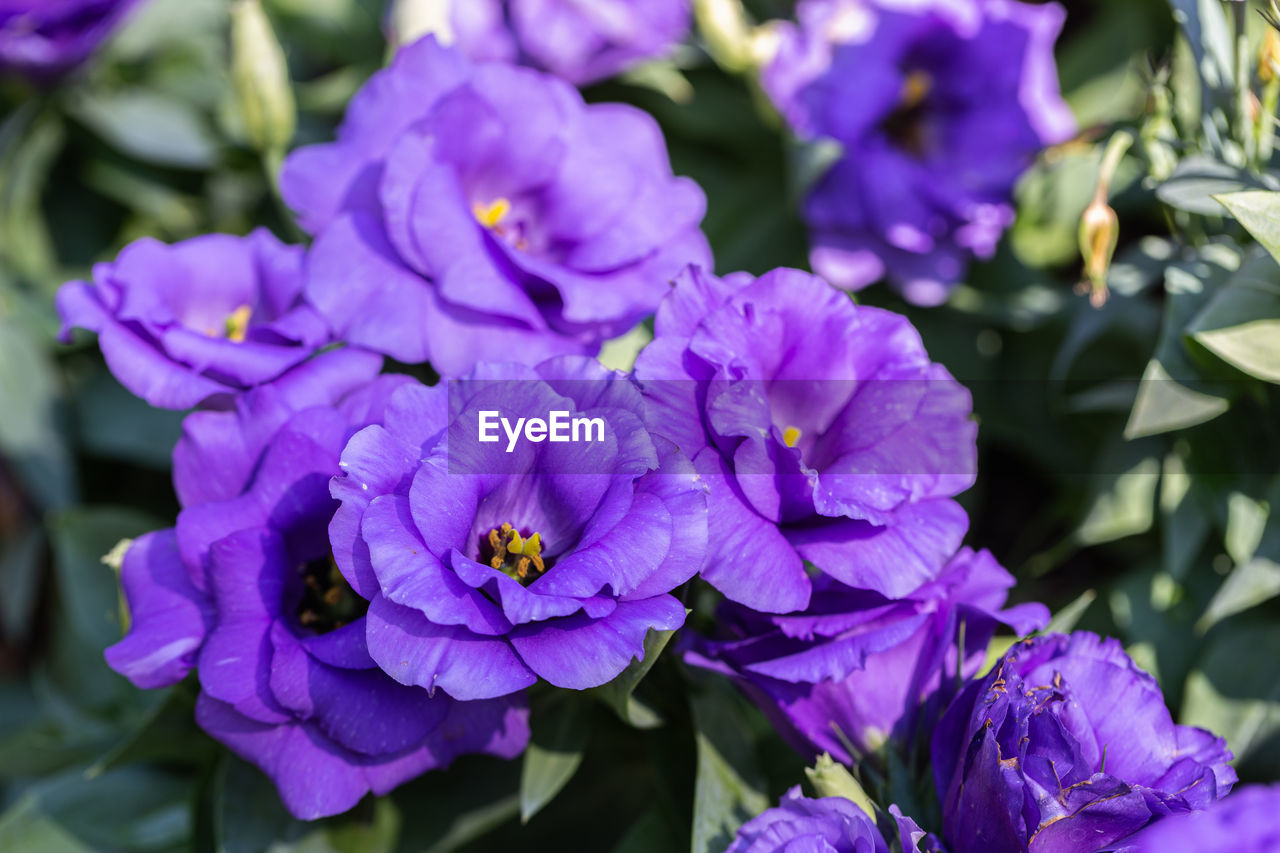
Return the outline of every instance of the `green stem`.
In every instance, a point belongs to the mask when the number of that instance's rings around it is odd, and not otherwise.
[[[1270,162],[1274,149],[1276,120],[1277,112],[1280,108],[1280,76],[1274,76],[1264,87],[1262,98],[1262,107],[1258,120],[1257,134],[1258,138],[1258,161],[1260,166],[1264,167]]]
[[[1122,130],[1113,135],[1108,142],[1099,171],[1096,198],[1100,198],[1104,204],[1109,196],[1111,183],[1118,168],[1123,158],[1135,141],[1134,134],[1128,130]]]
[[[1236,41],[1235,96],[1237,135],[1243,148],[1246,164],[1255,165],[1257,149],[1253,122],[1250,117],[1251,79],[1251,59],[1247,29],[1247,3],[1231,3],[1234,20]]]

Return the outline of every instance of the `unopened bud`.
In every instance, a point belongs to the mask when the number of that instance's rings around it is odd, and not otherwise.
[[[1118,244],[1119,222],[1116,212],[1108,205],[1104,196],[1099,193],[1081,217],[1079,232],[1080,249],[1084,262],[1084,274],[1090,290],[1090,301],[1096,308],[1105,303],[1107,296],[1107,275]]]
[[[1260,50],[1258,74],[1263,83],[1269,83],[1280,77],[1280,33],[1271,27],[1267,27],[1264,34]]]
[[[448,45],[454,42],[454,34],[451,15],[455,0],[395,0],[391,9],[390,20],[390,40],[395,50],[407,45],[433,33],[441,44]],[[475,2],[475,0],[461,0],[461,2]]]
[[[283,51],[259,0],[235,0],[231,8],[231,76],[250,143],[261,152],[278,154],[283,152],[292,138],[296,124],[296,108]]]
[[[694,0],[694,11],[699,30],[713,59],[724,69],[735,72],[745,71],[752,67],[754,59],[753,30],[746,11],[741,0]]]
[[[806,768],[806,775],[820,797],[840,797],[851,801],[864,811],[868,816],[875,820],[875,808],[872,800],[846,767],[834,761],[828,753],[823,753],[818,759],[814,767]]]

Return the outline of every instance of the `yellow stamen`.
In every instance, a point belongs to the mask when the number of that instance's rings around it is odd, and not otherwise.
[[[933,82],[932,77],[926,72],[917,70],[909,74],[904,84],[901,96],[901,107],[905,109],[911,109],[920,105],[932,90]]]
[[[505,198],[498,198],[486,206],[478,202],[474,203],[472,208],[475,219],[487,229],[493,229],[500,225],[503,220],[509,213],[511,209],[511,202]]]
[[[801,430],[793,426],[785,428],[783,435],[783,440],[785,445],[790,448],[794,448],[796,444],[801,436]]]
[[[225,321],[224,326],[225,337],[232,342],[241,343],[245,341],[253,309],[248,305],[241,305],[230,314]]]

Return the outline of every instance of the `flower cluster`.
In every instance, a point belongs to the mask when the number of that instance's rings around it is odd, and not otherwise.
[[[121,578],[131,617],[128,634],[106,652],[109,665],[141,688],[167,687],[195,673],[198,724],[270,777],[293,814],[308,819],[336,814],[467,753],[514,758],[530,741],[530,689],[584,691],[612,683],[710,597],[720,609],[696,614],[710,635],[682,638],[683,661],[731,678],[799,750],[879,773],[929,735],[940,822],[932,836],[895,808],[873,817],[849,800],[786,794],[780,805],[742,824],[730,851],[1080,851],[1138,841],[1149,823],[1213,805],[1236,781],[1222,740],[1172,721],[1157,686],[1116,644],[1085,633],[1018,640],[987,675],[981,671],[995,633],[1044,630],[1049,614],[1039,603],[1008,604],[1014,578],[987,552],[963,547],[969,521],[956,499],[976,480],[976,429],[969,392],[935,361],[906,317],[855,303],[844,290],[801,270],[713,275],[699,188],[673,175],[657,124],[631,106],[586,103],[568,82],[531,68],[478,60],[428,38],[406,47],[355,96],[335,142],[296,150],[285,163],[281,191],[313,243],[287,247],[268,234],[202,236],[170,247],[144,238],[59,294],[64,328],[96,331],[105,362],[123,385],[158,408],[189,409],[172,461],[180,512],[173,528],[140,536],[124,554]],[[802,25],[777,59],[767,84],[801,132],[841,138],[847,153],[809,202],[819,236],[814,265],[847,287],[886,265],[918,301],[933,300],[970,252],[986,253],[1007,221],[1007,191],[1026,155],[1065,127],[1046,63],[1060,11],[1003,0],[903,2],[805,2]],[[608,27],[645,35],[628,15],[644,15],[665,44],[688,4],[511,2],[514,57],[556,67],[539,50],[590,23],[570,78],[606,73],[645,40],[617,44]],[[602,343],[652,315],[655,335],[627,374],[594,359]],[[864,103],[838,97],[853,74],[881,80]],[[1013,71],[977,62],[996,42],[1015,52]],[[1016,93],[1018,107],[983,105],[989,91]],[[878,170],[893,192],[863,182],[862,169]],[[455,15],[497,14],[480,2]]]
[[[1016,181],[1043,145],[1064,141],[1074,130],[1074,119],[1059,94],[1053,47],[1065,14],[1057,4],[1034,5],[1010,0],[801,0],[797,23],[780,26],[777,53],[761,72],[763,86],[795,133],[805,140],[828,139],[840,145],[840,157],[809,193],[802,211],[811,231],[811,261],[815,270],[840,287],[858,289],[888,276],[911,302],[929,305],[944,301],[951,286],[961,280],[971,257],[989,257],[1014,216],[1010,198]]]
[[[42,81],[61,74],[84,62],[139,0],[6,0],[0,7],[0,68],[16,72],[37,81]]]
[[[1117,641],[1086,633],[1044,636],[1019,643],[1004,656],[985,679],[968,684],[947,711],[933,738],[932,751],[938,794],[943,806],[945,835],[954,853],[975,853],[992,850],[1088,853],[1116,844],[1159,817],[1204,808],[1228,793],[1236,779],[1224,741],[1201,729],[1173,724],[1156,680],[1136,666]]]
[[[96,331],[104,357],[115,376],[126,388],[156,407],[183,410],[199,405],[225,406],[235,394],[270,381],[305,361],[331,339],[328,327],[304,294],[303,250],[282,244],[266,230],[259,230],[242,239],[228,235],[207,235],[170,246],[146,237],[128,246],[114,262],[96,265],[92,282],[70,282],[59,292],[58,307],[64,322],[63,339],[69,341],[73,326]]]
[[[796,747],[811,757],[826,752],[847,764],[874,753],[891,740],[900,748],[914,742],[918,730],[930,731],[955,691],[956,676],[971,677],[979,670],[991,638],[1002,624],[1022,635],[1045,626],[1049,614],[1041,604],[1026,604],[1001,610],[1014,579],[987,553],[963,549],[946,563],[939,577],[897,600],[873,591],[850,588],[826,577],[817,580],[811,605],[802,612],[779,615],[762,614],[737,604],[726,604],[719,615],[725,637],[706,641],[687,657],[691,662],[731,676]]]
[[[699,228],[706,204],[702,193],[690,180],[673,177],[659,127],[640,110],[616,104],[587,105],[568,83],[527,69],[493,63],[474,64],[428,37],[406,48],[354,98],[335,142],[298,150],[284,163],[282,191],[306,230],[315,235],[307,295],[341,339],[410,362],[430,361],[443,375],[465,375],[477,362],[517,360],[531,364],[559,354],[595,354],[604,340],[622,334],[650,313],[672,277],[688,263],[710,264],[710,250]]]
[[[380,794],[429,769],[445,766],[460,753],[485,752],[511,758],[528,742],[527,708],[520,697],[465,704],[400,685],[377,668],[365,641],[368,603],[347,585],[335,567],[325,530],[335,511],[327,487],[346,439],[358,428],[384,418],[392,391],[406,382],[402,377],[377,377],[381,359],[365,353],[340,351],[321,356],[287,381],[241,395],[233,410],[191,414],[175,454],[175,485],[184,505],[175,528],[142,536],[127,551],[121,575],[133,622],[124,640],[107,650],[108,663],[140,687],[154,688],[174,683],[196,668],[201,690],[195,711],[201,727],[270,776],[292,813],[309,819],[348,810],[370,791]]]
[[[813,590],[805,562],[846,585],[898,598],[936,577],[962,540],[968,519],[952,498],[972,485],[977,459],[970,396],[941,365],[931,362],[916,331],[904,317],[878,309],[858,306],[817,277],[793,270],[777,270],[757,279],[741,274],[719,279],[696,269],[683,275],[656,313],[655,340],[641,354],[635,368],[649,398],[651,423],[687,451],[711,488],[711,549],[717,556],[702,575],[732,600],[763,612],[786,613],[807,607]]]
[[[669,593],[700,570],[706,551],[706,489],[678,449],[643,428],[640,392],[624,377],[614,378],[594,360],[566,357],[527,370],[492,366],[451,390],[410,388],[397,393],[386,426],[372,426],[353,437],[342,457],[343,476],[334,481],[333,493],[343,503],[331,529],[338,563],[357,591],[371,600],[367,641],[371,656],[397,680],[469,700],[506,695],[532,685],[539,677],[556,686],[580,690],[609,682],[642,653],[646,632],[679,628],[686,617],[683,604]],[[521,419],[556,410],[602,420],[604,441],[585,445],[540,443],[509,456],[500,442],[482,445],[477,439],[480,411],[500,409]]]
[[[587,4],[578,0],[453,0],[449,5],[449,27],[456,44],[466,55],[476,59],[517,63],[545,70],[578,85],[589,84],[621,72],[643,60],[661,56],[684,38],[690,28],[691,0],[593,0]]]

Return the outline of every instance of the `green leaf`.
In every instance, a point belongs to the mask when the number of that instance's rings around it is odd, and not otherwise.
[[[118,608],[118,582],[115,572],[102,563],[102,559],[122,538],[135,537],[161,526],[158,521],[142,513],[118,507],[81,507],[58,514],[51,519],[49,527],[59,593],[69,626],[99,654],[108,646],[118,641],[123,633]]]
[[[1044,633],[1070,633],[1080,621],[1084,614],[1097,598],[1096,591],[1089,589],[1082,593],[1068,605],[1060,609],[1052,618]]]
[[[837,141],[826,138],[814,140],[789,139],[788,144],[788,193],[793,202],[798,203],[807,197],[813,189],[822,179],[844,156],[844,147]]]
[[[1227,496],[1227,521],[1224,542],[1228,555],[1238,564],[1244,563],[1253,558],[1262,540],[1271,509],[1265,501],[1258,501],[1247,495],[1240,492],[1233,492]]]
[[[520,808],[522,821],[527,822],[544,807],[549,804],[571,779],[582,762],[590,733],[589,707],[577,695],[563,694],[539,713],[533,715],[533,726],[529,745],[524,755],[520,786]]]
[[[261,853],[279,842],[294,842],[306,834],[307,825],[291,816],[284,808],[277,792],[269,779],[256,768],[231,755],[225,755],[216,772],[213,783],[213,819],[217,853]]]
[[[635,697],[634,693],[641,680],[647,675],[675,632],[650,630],[645,636],[643,660],[635,660],[614,680],[594,690],[594,694],[612,708],[623,721],[636,728],[647,729],[660,726],[662,721],[658,714]]]
[[[1162,521],[1161,525],[1163,564],[1164,571],[1176,581],[1182,581],[1207,540],[1211,527],[1209,515],[1205,510],[1202,496],[1206,487],[1197,479],[1188,474],[1182,457],[1171,454],[1165,457],[1159,502]]]
[[[75,397],[74,413],[78,443],[91,454],[125,461],[156,470],[168,470],[171,464],[172,451],[180,436],[184,413],[165,410],[152,407],[126,390],[107,371],[98,371],[81,387]]]
[[[399,810],[389,798],[366,801],[372,807],[372,815],[362,814],[365,810],[362,804],[352,814],[328,821],[313,829],[295,842],[274,842],[269,849],[269,853],[393,853],[397,846],[401,821]]]
[[[30,629],[35,612],[40,575],[43,564],[43,552],[45,541],[43,528],[32,524],[0,548],[0,588],[5,592],[0,598],[0,635],[12,641],[21,641],[25,639]]]
[[[146,711],[127,735],[85,770],[85,777],[91,779],[117,767],[148,760],[164,760],[171,763],[201,765],[215,754],[214,743],[196,727],[194,720],[195,701],[191,691],[182,684],[168,690],[161,701],[156,702]]]
[[[1261,263],[1249,262],[1211,299],[1190,324],[1187,331],[1196,342],[1232,366],[1254,377],[1280,384],[1280,273],[1270,258]]]
[[[1211,601],[1196,626],[1197,632],[1204,633],[1224,619],[1252,608],[1280,595],[1280,565],[1260,557],[1236,566]]]
[[[28,797],[21,800],[0,816],[0,849],[30,853],[93,853],[93,848],[84,844],[40,811],[34,798]]]
[[[1099,544],[1142,533],[1151,528],[1154,517],[1155,494],[1161,467],[1159,460],[1146,457],[1121,474],[1107,476],[1086,517],[1076,532],[1077,541],[1087,545]]]
[[[1209,421],[1227,411],[1230,405],[1227,391],[1203,380],[1185,345],[1185,329],[1217,289],[1227,282],[1240,266],[1239,252],[1220,244],[1211,244],[1202,248],[1192,257],[1168,266],[1164,273],[1166,298],[1160,338],[1155,354],[1145,369],[1124,434],[1130,440],[1194,426]]]
[[[1221,194],[1216,199],[1276,260],[1280,262],[1280,192],[1258,191],[1244,191]]]
[[[691,853],[718,853],[726,849],[741,825],[769,807],[764,777],[754,745],[750,738],[741,697],[720,679],[702,678],[693,688],[691,698],[694,718],[697,759],[692,844]]]
[[[1233,167],[1206,155],[1192,155],[1182,160],[1169,178],[1156,189],[1156,195],[1162,202],[1176,209],[1203,216],[1223,216],[1223,203],[1215,197],[1231,194],[1252,194],[1248,191],[1280,189],[1274,178],[1264,177]],[[1267,195],[1263,192],[1254,194]]]
[[[1160,360],[1152,359],[1145,369],[1124,433],[1126,438],[1135,439],[1191,427],[1211,420],[1226,412],[1230,407],[1229,401],[1221,397],[1195,390],[1179,382],[1170,375]]]
[[[64,123],[56,112],[33,105],[16,110],[0,129],[0,251],[12,270],[21,277],[46,288],[58,284],[57,260],[42,201],[55,162],[63,150],[67,135]]]
[[[1188,680],[1179,722],[1207,729],[1224,737],[1233,753],[1242,776],[1249,773],[1248,766],[1254,765],[1253,773],[1270,779],[1280,755],[1280,656],[1268,652],[1280,647],[1280,625],[1262,623],[1223,626],[1222,632],[1211,637]]]
[[[134,89],[112,93],[100,93],[74,101],[70,107],[74,115],[121,152],[151,164],[186,169],[208,169],[217,163],[219,155],[218,141],[203,116],[186,101],[151,90]]]
[[[1204,88],[1215,91],[1222,91],[1230,87],[1233,77],[1233,48],[1229,29],[1221,3],[1216,0],[1169,0],[1175,21],[1181,26],[1191,47]],[[1208,109],[1210,105],[1205,103],[1204,109]]]
[[[13,461],[27,489],[38,504],[46,509],[59,509],[72,503],[76,497],[73,463],[56,425],[55,410],[60,393],[57,376],[49,357],[27,329],[5,315],[0,304],[0,455]]]
[[[647,811],[631,826],[611,853],[651,853],[651,851],[676,850],[682,846],[685,840],[660,808],[655,806]]]
[[[446,853],[462,848],[506,823],[515,823],[520,811],[519,780],[522,768],[519,763],[485,756],[466,756],[445,771],[428,773],[398,788],[391,796],[399,806],[403,821],[400,850],[415,853]]]
[[[0,850],[25,850],[42,848],[7,844],[6,834],[14,831],[19,839],[57,845],[43,849],[63,851],[97,850],[168,851],[189,845],[192,832],[193,814],[190,804],[194,780],[158,770],[128,769],[110,773],[90,782],[75,771],[44,779],[29,787],[23,799],[0,821]]]

